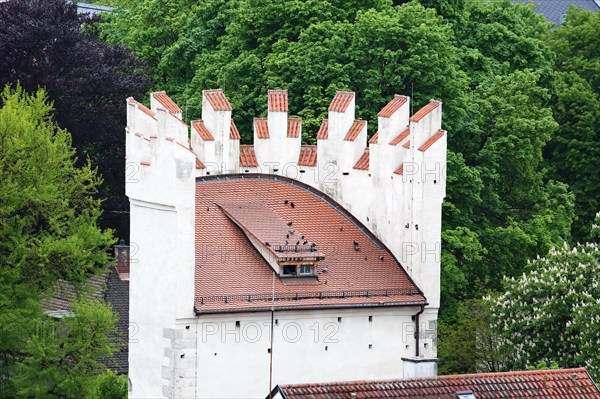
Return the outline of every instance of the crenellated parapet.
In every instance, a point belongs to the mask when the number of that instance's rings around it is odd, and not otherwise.
[[[328,194],[351,212],[389,247],[425,293],[432,309],[439,307],[441,219],[441,204],[445,195],[445,179],[447,136],[441,125],[442,103],[434,99],[411,116],[409,96],[396,95],[378,112],[377,133],[367,142],[367,121],[355,118],[355,92],[337,92],[329,106],[328,113],[318,132],[316,145],[302,145],[302,119],[289,117],[287,90],[269,90],[267,97],[268,107],[267,117],[253,119],[253,145],[241,145],[239,132],[232,117],[233,109],[222,90],[203,90],[201,120],[191,120],[189,127],[182,119],[182,110],[164,92],[152,93],[150,110],[134,99],[128,99],[127,152],[128,170],[136,171],[136,184],[127,181],[128,195],[151,198],[153,202],[175,204],[179,201],[176,185],[193,185],[193,177],[233,173],[263,173],[283,175],[306,183]]]

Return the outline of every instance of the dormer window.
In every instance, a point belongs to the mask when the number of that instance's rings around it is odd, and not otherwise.
[[[307,277],[316,275],[316,264],[310,263],[286,263],[281,265],[280,272],[280,277]]]

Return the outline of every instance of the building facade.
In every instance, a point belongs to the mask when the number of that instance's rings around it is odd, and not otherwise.
[[[355,118],[355,93],[338,91],[320,128],[316,146],[301,145],[302,120],[288,117],[287,91],[269,90],[267,117],[254,119],[254,145],[240,145],[240,136],[232,117],[232,108],[221,89],[203,91],[202,119],[184,124],[181,109],[164,92],[152,93],[150,110],[132,98],[127,100],[128,124],[126,131],[126,190],[131,206],[130,323],[136,327],[130,336],[129,357],[130,397],[260,397],[275,385],[362,379],[388,379],[435,374],[437,312],[439,308],[441,207],[445,194],[446,132],[441,129],[441,102],[433,100],[410,116],[410,98],[397,95],[378,113],[378,131],[367,144],[367,122]]]

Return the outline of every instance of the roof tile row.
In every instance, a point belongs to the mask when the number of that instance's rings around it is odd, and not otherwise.
[[[346,399],[357,398],[368,399],[391,398],[414,399],[456,399],[458,391],[471,390],[477,399],[535,399],[539,398],[552,399],[600,399],[600,392],[584,368],[575,369],[525,371],[441,376],[400,380],[372,381],[353,381],[312,384],[282,385],[275,388],[287,399],[303,399],[309,397],[315,399]]]
[[[173,113],[182,113],[182,111],[178,105],[163,91],[159,92],[152,93],[152,95],[168,112]]]
[[[268,90],[268,110],[275,112],[288,112],[288,94],[287,90]]]
[[[312,167],[317,165],[317,145],[302,145],[298,162],[298,166],[307,166]]]

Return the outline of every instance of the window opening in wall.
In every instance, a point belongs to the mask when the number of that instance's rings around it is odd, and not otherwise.
[[[296,274],[296,266],[294,265],[285,265],[283,266],[283,270],[282,272],[283,276],[295,276]]]
[[[313,273],[312,265],[310,264],[301,264],[299,268],[299,274],[302,275],[312,275]]]

